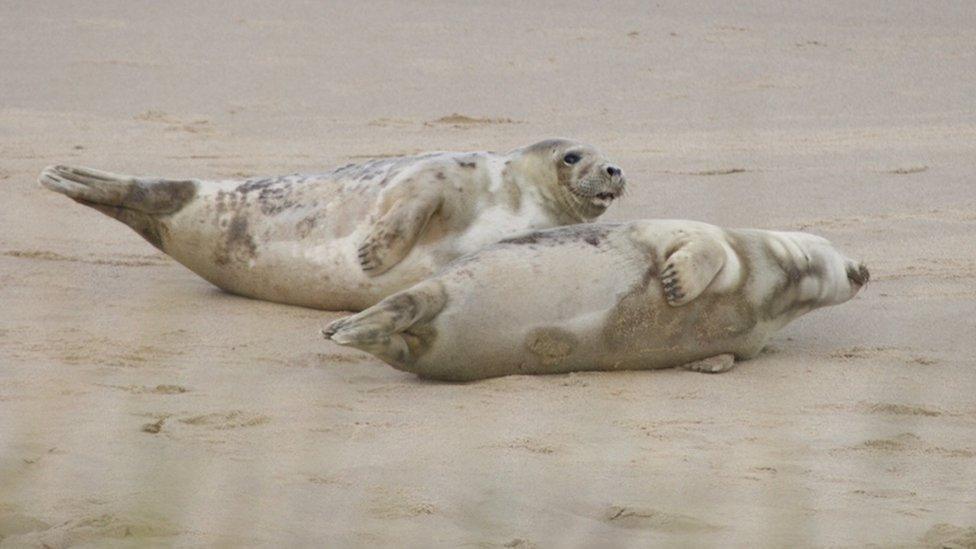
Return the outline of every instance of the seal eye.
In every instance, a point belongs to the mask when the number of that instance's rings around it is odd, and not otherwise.
[[[580,154],[574,153],[569,153],[564,156],[563,161],[567,164],[572,165],[578,163],[581,158]]]

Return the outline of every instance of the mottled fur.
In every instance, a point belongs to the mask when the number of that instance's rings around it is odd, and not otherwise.
[[[610,201],[622,193],[625,181],[617,168],[591,146],[568,140],[549,140],[504,154],[443,152],[365,161],[319,174],[299,174],[226,181],[176,180],[118,175],[81,168],[54,166],[43,171],[40,183],[131,226],[149,242],[217,286],[234,293],[267,300],[334,310],[360,310],[433,274],[454,259],[500,239],[529,230],[589,221],[604,212]],[[563,161],[569,152],[581,159],[572,165]]]

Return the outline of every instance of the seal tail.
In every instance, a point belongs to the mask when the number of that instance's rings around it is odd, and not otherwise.
[[[88,168],[58,165],[45,168],[39,176],[39,183],[47,189],[66,195],[78,202],[94,208],[113,217],[119,217],[116,211],[119,208],[152,215],[162,215],[174,213],[195,196],[198,186],[197,181],[138,177],[116,174]]]

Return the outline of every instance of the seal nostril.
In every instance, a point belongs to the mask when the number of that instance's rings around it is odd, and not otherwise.
[[[870,274],[867,268],[864,264],[859,264],[856,266],[849,266],[847,270],[847,275],[849,280],[855,283],[859,286],[864,286],[870,279]]]
[[[607,174],[611,176],[612,177],[619,175],[620,175],[621,171],[620,169],[613,166],[607,166],[606,169]]]

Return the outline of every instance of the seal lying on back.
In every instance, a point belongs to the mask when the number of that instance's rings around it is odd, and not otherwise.
[[[241,181],[176,180],[118,175],[89,169],[54,165],[42,171],[40,184],[128,224],[152,244],[216,286],[230,292],[259,299],[331,310],[360,310],[435,273],[452,260],[508,236],[531,230],[590,221],[601,214],[625,190],[624,174],[592,146],[569,140],[553,139],[502,154],[441,152],[408,157],[379,159],[317,175],[296,175]]]
[[[697,371],[718,372],[731,368],[734,358],[745,359],[756,355],[774,332],[805,312],[850,300],[870,278],[866,267],[841,255],[826,239],[804,233],[755,230],[728,230],[694,221],[652,220],[615,224],[577,225],[536,232],[503,241],[456,261],[437,276],[391,296],[364,312],[332,322],[323,332],[332,341],[366,350],[395,367],[421,376],[447,380],[470,380],[512,374],[548,374],[584,370],[650,369],[683,366]]]

